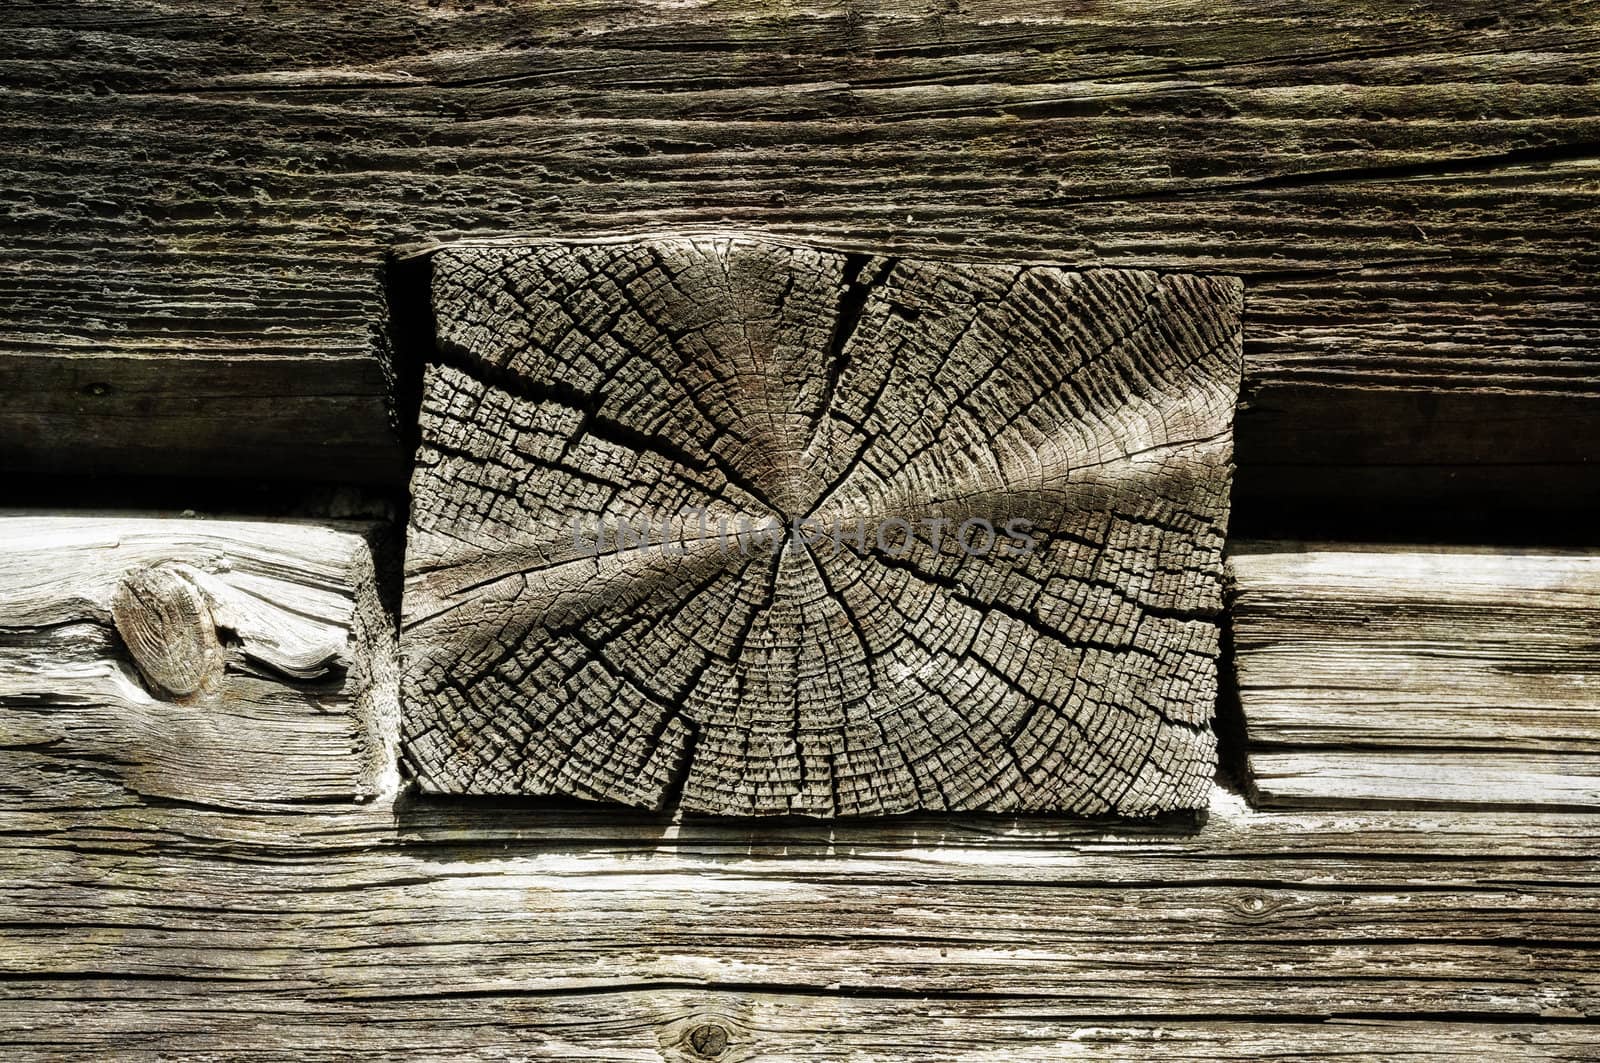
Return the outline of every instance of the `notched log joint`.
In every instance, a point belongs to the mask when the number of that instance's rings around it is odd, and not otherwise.
[[[405,759],[426,792],[561,795],[722,814],[848,816],[919,810],[1056,810],[1137,815],[1204,806],[1215,763],[1212,720],[1232,423],[1240,376],[1240,287],[1236,279],[871,256],[723,234],[607,244],[546,244],[441,250],[432,261],[438,356],[425,375],[406,564]]]

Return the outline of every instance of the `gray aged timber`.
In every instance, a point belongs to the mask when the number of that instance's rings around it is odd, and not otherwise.
[[[77,470],[400,481],[406,456],[388,423],[383,322],[425,298],[383,260],[395,243],[502,234],[573,236],[736,225],[799,239],[953,257],[1229,274],[1245,278],[1246,407],[1239,416],[1236,512],[1301,523],[1292,536],[1327,535],[1326,522],[1369,514],[1596,510],[1592,439],[1600,432],[1600,246],[1600,6],[1591,0],[1346,1],[1335,13],[1299,0],[1224,7],[1205,0],[1060,5],[1029,0],[792,5],[750,0],[684,5],[438,3],[290,0],[245,9],[198,0],[133,0],[117,4],[0,4],[0,119],[9,210],[0,221],[0,464],[7,472]]]
[[[10,809],[118,808],[149,799],[219,807],[278,810],[299,804],[375,796],[394,787],[394,637],[378,598],[368,530],[288,522],[165,519],[140,516],[41,517],[0,515],[0,732],[5,738],[5,805]]]
[[[1600,1061],[1600,586],[1600,0],[1258,0],[820,0],[271,0],[17,0],[0,3],[0,463],[6,503],[55,511],[0,514],[0,1059],[774,1061]],[[1241,279],[1243,357],[1220,659],[1217,780],[1198,810],[1136,818],[930,809],[893,816],[738,818],[687,811],[689,758],[637,807],[550,797],[417,794],[398,771],[400,538],[424,363],[435,347],[430,288],[462,248],[733,231],[865,256]],[[452,424],[543,398],[455,345],[432,372],[458,386]],[[871,299],[848,283],[855,311],[825,320],[826,346],[869,320]],[[586,431],[633,456],[662,440],[591,420]],[[718,462],[758,488],[775,475],[722,446]],[[155,516],[165,509],[293,515],[295,522]],[[695,633],[683,610],[648,618],[673,637]],[[436,446],[439,467],[507,471]],[[846,261],[876,291],[881,261]],[[672,657],[640,678],[682,674]]]
[[[1216,760],[1212,728],[1233,413],[1239,378],[1239,284],[1232,279],[872,258],[743,238],[459,249],[436,256],[434,294],[441,364],[427,373],[406,560],[404,717],[407,759],[427,791],[455,793],[551,793],[732,814],[858,815],[928,808],[1143,813],[1203,806]]]
[[[1208,813],[1140,821],[938,814],[820,822],[649,815],[628,809],[415,799],[363,782],[348,713],[393,714],[393,647],[371,594],[365,540],[343,528],[284,523],[64,517],[7,519],[0,561],[0,793],[0,1054],[9,1060],[83,1057],[348,1060],[352,1055],[433,1059],[846,1060],[1227,1060],[1379,1058],[1593,1060],[1597,1054],[1600,815],[1482,808],[1255,810],[1224,789],[1210,793]],[[127,571],[191,567],[218,631],[233,630],[219,703],[189,705],[148,691],[110,609]],[[1240,594],[1288,602],[1313,584],[1289,560],[1237,569]],[[1308,645],[1322,624],[1315,612],[1279,611],[1274,630],[1290,647]],[[177,743],[203,714],[227,724],[232,746]],[[284,669],[312,669],[339,629],[345,671],[305,680]],[[1329,656],[1355,660],[1363,633],[1348,626],[1326,641]],[[254,596],[269,608],[254,624],[230,611]],[[1485,566],[1478,586],[1485,598],[1507,570]],[[259,621],[277,616],[288,628],[268,640]],[[1273,653],[1269,645],[1239,648],[1246,662]],[[292,715],[301,739],[273,728]]]
[[[1334,805],[1389,803],[1600,810],[1600,555],[1391,545],[1236,543],[1229,548],[1235,593],[1231,607],[1238,685],[1255,799],[1264,803]]]

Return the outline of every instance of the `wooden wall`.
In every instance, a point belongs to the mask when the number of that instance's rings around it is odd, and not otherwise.
[[[417,334],[418,279],[390,258],[393,247],[482,234],[593,234],[732,225],[855,246],[1238,274],[1247,281],[1248,402],[1239,424],[1239,516],[1257,532],[1315,534],[1330,523],[1412,522],[1434,532],[1543,519],[1530,538],[1571,538],[1556,515],[1595,508],[1590,453],[1597,407],[1594,231],[1600,218],[1597,18],[1592,2],[1342,3],[1334,12],[1287,0],[1238,7],[1208,3],[707,4],[510,4],[369,0],[348,6],[289,0],[246,12],[204,2],[140,1],[115,5],[22,4],[0,13],[9,61],[1,78],[9,210],[0,278],[8,309],[0,345],[0,450],[9,473],[159,473],[397,483],[404,462],[385,386]]]
[[[0,520],[0,1037],[10,1055],[137,1054],[326,1057],[379,1053],[500,1058],[1257,1058],[1408,1053],[1449,1058],[1593,1058],[1600,1053],[1594,623],[1600,427],[1600,3],[1199,2],[527,2],[19,3],[1,9],[0,462],[16,512]],[[444,241],[720,229],[756,230],[846,248],[1232,274],[1245,279],[1246,392],[1238,421],[1234,533],[1236,585],[1222,772],[1209,815],[1150,823],[934,817],[829,825],[641,817],[594,808],[418,801],[393,777],[393,576],[420,357],[429,347],[428,250]],[[219,593],[261,596],[299,620],[251,613],[267,641],[220,643],[221,691],[181,705],[147,687],[110,602],[128,566],[161,563]],[[287,659],[264,646],[290,636],[340,651]]]

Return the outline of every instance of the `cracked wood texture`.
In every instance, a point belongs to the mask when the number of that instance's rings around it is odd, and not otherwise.
[[[1299,525],[1273,534],[1328,535],[1330,521],[1424,520],[1455,535],[1464,522],[1500,522],[1529,537],[1572,534],[1529,515],[1594,511],[1600,369],[1595,301],[1600,221],[1600,10],[1592,0],[1341,2],[1336,19],[1300,0],[1234,6],[1130,0],[1066,6],[1009,0],[774,5],[761,0],[646,5],[284,0],[247,9],[196,0],[134,0],[122,4],[18,3],[0,6],[0,114],[8,208],[0,219],[0,461],[8,472],[148,472],[401,481],[406,455],[385,418],[386,313],[398,315],[397,342],[425,329],[406,316],[423,291],[392,270],[396,301],[385,301],[384,249],[398,242],[517,232],[552,236],[736,226],[829,243],[927,254],[1230,274],[1244,277],[1247,405],[1239,420],[1237,514],[1250,523]]]
[[[270,784],[283,793],[314,739],[286,742],[266,767],[252,753],[233,756],[229,783],[202,747],[152,740],[188,718],[177,701],[144,693],[135,657],[117,649],[113,603],[126,571],[187,565],[228,651],[223,692],[250,682],[250,652],[270,656],[272,682],[302,694],[324,681],[289,679],[319,658],[246,618],[251,597],[290,602],[336,626],[366,615],[358,548],[340,526],[118,517],[8,533],[0,557],[0,682],[15,683],[30,643],[83,627],[100,655],[43,654],[50,675],[25,687],[56,695],[0,713],[0,1055],[9,1061],[71,1058],[625,1060],[1116,1060],[1421,1059],[1594,1060],[1600,1011],[1600,815],[1498,809],[1253,809],[1228,790],[1213,790],[1205,813],[1109,822],[1068,817],[928,814],[869,820],[743,820],[516,800],[357,796],[352,762],[336,749],[315,800],[254,804]],[[1288,567],[1237,570],[1240,591],[1289,599],[1307,583]],[[348,641],[348,677],[385,674],[393,644],[365,635]],[[183,610],[170,582],[124,620],[131,631]],[[311,718],[337,718],[341,703],[321,689]],[[378,714],[394,712],[394,689],[374,685]],[[251,593],[236,601],[201,575]]]
[[[1600,810],[1600,555],[1477,548],[1240,542],[1230,546],[1231,611],[1238,695],[1246,731],[1246,751],[1255,800],[1274,805],[1414,804]]]
[[[880,258],[732,237],[448,250],[435,256],[434,305],[441,363],[427,372],[405,565],[406,759],[428,792],[557,794],[727,814],[862,815],[923,808],[1142,814],[1203,805],[1215,767],[1214,711],[1233,411],[1239,382],[1239,284],[1231,279]]]

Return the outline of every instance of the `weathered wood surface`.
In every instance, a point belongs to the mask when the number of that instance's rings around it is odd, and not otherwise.
[[[362,531],[289,523],[123,517],[36,517],[0,514],[0,798],[8,809],[112,808],[159,800],[240,808],[262,808],[372,796],[395,789],[395,681],[392,621],[379,600],[371,547]]]
[[[138,666],[114,638],[112,602],[125,572],[187,566],[218,631],[229,631],[233,591],[296,607],[291,632],[364,624],[365,539],[332,527],[185,520],[8,518],[0,559],[0,682],[73,695],[70,705],[0,699],[0,912],[0,1054],[17,1059],[90,1055],[346,1058],[353,1053],[516,1059],[1071,1058],[1267,1059],[1372,1056],[1592,1059],[1600,1010],[1600,815],[1493,810],[1254,810],[1219,788],[1206,812],[1124,823],[1069,818],[929,815],[834,821],[739,820],[486,800],[352,797],[349,745],[327,747],[330,780],[316,802],[258,802],[249,785],[296,786],[305,742],[285,742],[269,770],[256,752],[234,754],[234,782],[224,785],[204,743],[168,753],[177,700],[139,692]],[[242,624],[222,678],[225,692],[245,689],[241,656],[278,654],[270,682],[290,693],[309,689],[282,671],[308,658]],[[50,653],[43,680],[16,655],[54,633],[82,630],[99,655]],[[371,634],[347,640],[348,674],[381,677],[393,644]],[[323,691],[321,708],[339,717],[346,694]],[[133,631],[163,609],[129,605]],[[186,601],[181,589],[155,587],[150,602]]]
[[[1291,1023],[1228,1021],[1061,1019],[1048,1004],[1032,1005],[1015,1001],[884,999],[668,989],[612,992],[557,1002],[537,997],[463,1001],[438,1008],[452,1020],[435,1026],[420,1025],[403,1006],[370,1004],[297,1013],[292,1022],[254,1013],[235,1016],[228,1036],[220,1039],[205,1014],[174,1021],[157,1034],[149,1029],[148,1002],[112,1001],[73,1028],[68,1048],[127,1057],[162,1051],[187,1058],[347,1059],[354,1055],[427,1060],[588,1060],[696,1063],[760,1060],[781,1063],[798,1059],[955,1061],[1168,1060],[1236,1062],[1293,1059],[1438,1060],[1480,1063],[1486,1060],[1593,1061],[1600,1041],[1592,1026],[1387,1020]],[[54,1038],[64,1020],[79,1015],[74,1004],[28,1003],[22,1013],[40,1024],[42,1039]],[[11,1059],[59,1059],[60,1050],[32,1040]],[[254,1048],[237,1050],[234,1031],[252,1030]]]
[[[1600,555],[1523,553],[1486,549],[1244,543],[1229,547],[1234,596],[1231,608],[1238,688],[1254,794],[1266,803],[1366,804],[1436,803],[1600,810]]]
[[[1239,379],[1239,285],[1226,279],[858,257],[740,237],[456,250],[437,257],[434,289],[441,364],[427,373],[405,562],[405,757],[428,792],[553,794],[728,814],[863,815],[927,808],[1142,813],[1203,806],[1215,768],[1214,709],[1233,415]]]
[[[1455,1051],[1494,1044],[1508,1058],[1583,1058],[1593,1049],[1599,994],[1595,816],[1443,812],[1259,813],[1220,793],[1205,824],[1120,825],[1057,819],[899,819],[877,824],[769,825],[473,804],[343,807],[258,817],[189,808],[122,809],[74,823],[46,812],[0,811],[7,932],[0,940],[0,1043],[63,1053],[117,1044],[125,1050],[325,1056],[360,1050],[458,1052],[485,1058],[687,1058],[680,1044],[701,1026],[721,1025],[729,1045],[714,1058],[947,1058],[980,1052],[1052,1059],[1078,1051],[1163,1058],[1304,1056]]]
[[[118,5],[14,4],[0,12],[7,215],[1,271],[0,459],[8,470],[109,469],[380,477],[400,466],[381,388],[382,250],[395,242],[511,231],[568,235],[734,225],[863,248],[1243,275],[1249,407],[1240,420],[1238,506],[1246,520],[1289,520],[1282,497],[1316,503],[1311,523],[1387,501],[1436,520],[1481,515],[1484,500],[1547,513],[1594,507],[1591,450],[1600,399],[1596,354],[1600,11],[1593,2],[1343,3],[1336,16],[1283,0],[1223,12],[1211,3],[1116,2],[1071,10],[1005,0],[949,5],[857,4],[846,10],[740,2],[630,8],[590,2],[549,5],[283,2],[258,10],[167,0]],[[424,295],[400,283],[402,317]]]

